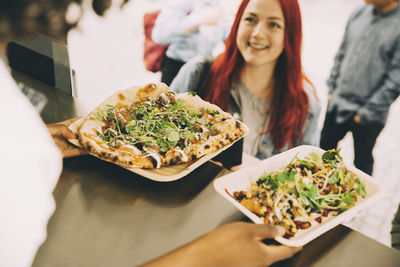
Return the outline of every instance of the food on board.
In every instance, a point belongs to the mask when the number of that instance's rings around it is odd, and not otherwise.
[[[122,91],[117,92],[108,98],[86,117],[78,131],[80,144],[92,154],[102,159],[129,167],[149,168],[150,169],[190,162],[235,142],[247,134],[248,128],[242,123],[234,118],[228,113],[223,111],[218,107],[203,100],[194,93],[177,94],[171,90],[163,83],[153,83],[142,87],[135,87]]]

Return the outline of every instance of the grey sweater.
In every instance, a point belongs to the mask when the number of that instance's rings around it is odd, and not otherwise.
[[[376,13],[372,5],[365,5],[352,14],[347,24],[343,40],[337,53],[330,77],[328,81],[329,93],[334,96],[328,105],[328,112],[337,109],[336,123],[341,123],[358,113],[363,123],[376,122],[385,124],[390,106],[399,95],[400,85],[400,7],[383,14]]]

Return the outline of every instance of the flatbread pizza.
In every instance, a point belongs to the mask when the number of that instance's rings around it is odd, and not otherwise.
[[[135,167],[149,169],[157,168],[190,162],[233,143],[248,134],[248,128],[241,122],[233,118],[229,113],[225,112],[218,107],[203,100],[198,96],[192,93],[177,94],[171,90],[163,83],[153,83],[141,87],[139,86],[116,92],[97,107],[84,119],[78,130],[79,141],[81,146],[92,154],[104,160],[128,167]]]

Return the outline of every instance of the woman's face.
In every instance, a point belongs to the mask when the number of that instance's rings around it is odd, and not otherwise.
[[[284,42],[285,22],[283,13],[280,4],[278,0],[250,0],[246,8],[240,21],[236,41],[238,48],[244,59],[246,64],[257,66],[261,66],[267,64],[275,63],[282,52],[284,48]]]

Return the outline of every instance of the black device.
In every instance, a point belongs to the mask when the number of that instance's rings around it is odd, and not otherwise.
[[[234,166],[242,164],[243,150],[244,140],[242,137],[241,139],[237,141],[231,146],[222,152],[212,159],[213,160],[217,161],[222,163],[225,168],[229,169]]]
[[[7,55],[10,67],[15,70],[43,83],[61,90],[69,95],[76,96],[73,76],[73,72],[70,67],[69,62],[69,58],[67,46],[65,43],[55,40],[46,35],[37,32],[33,38],[13,40],[7,44]]]

